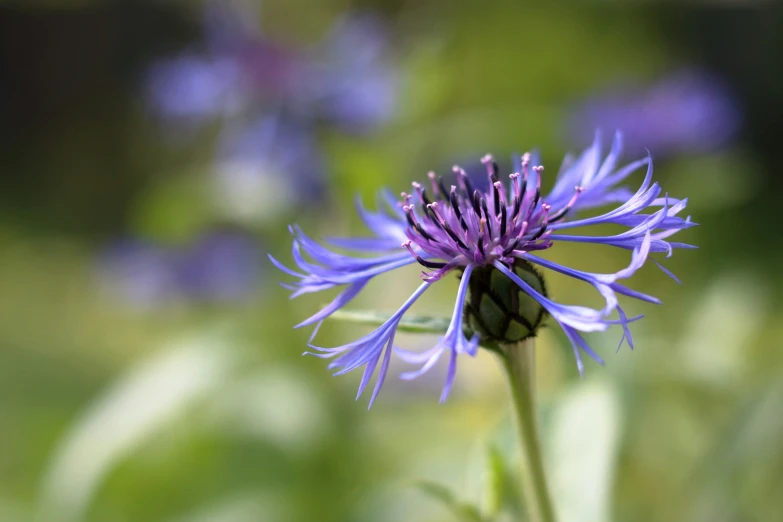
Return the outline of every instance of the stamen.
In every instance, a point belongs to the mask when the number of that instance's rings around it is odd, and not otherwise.
[[[506,207],[504,204],[501,208],[500,234],[502,238],[506,233],[507,217],[507,212]]]
[[[502,182],[498,181],[494,183],[495,188],[497,189],[500,196],[500,201],[503,206],[507,205],[507,201],[506,188],[505,186]]]
[[[414,181],[412,184],[413,187],[420,199],[421,199],[422,195],[422,188],[420,183]]]
[[[487,206],[486,200],[483,198],[481,198],[480,203],[486,219],[486,223],[488,235],[491,239],[492,235],[492,232],[490,215]]]
[[[466,231],[468,230],[467,224],[461,214],[459,207],[459,202],[458,197],[456,193],[457,189],[456,186],[451,186],[450,199],[451,205],[456,217],[459,219],[461,227]]]
[[[555,214],[549,218],[549,223],[554,223],[562,219],[568,213],[575,203],[579,196],[584,190],[584,187],[578,186],[574,188],[576,192],[567,205]]]
[[[428,177],[430,180],[434,196],[437,200],[438,192],[438,188],[436,179],[436,175],[434,171],[430,171],[429,173],[428,171]]]
[[[498,184],[499,186],[500,182],[493,182],[493,193],[494,211],[495,211],[494,215],[497,216],[500,212],[500,196]]]
[[[422,265],[428,268],[433,269],[440,269],[445,267],[447,263],[439,262],[434,262],[423,259],[422,257],[414,252],[411,246],[411,240],[401,244],[402,247],[406,248],[415,259]]]
[[[413,210],[413,205],[410,205],[403,208],[406,213],[406,218],[410,226],[416,230],[420,235],[426,239],[431,241],[436,242],[433,236],[428,233],[421,225],[416,219]]]
[[[445,221],[442,225],[444,229],[453,240],[462,248],[468,250],[467,246],[457,235]]]
[[[478,218],[479,216],[480,219],[481,214],[480,205],[481,197],[481,193],[477,190],[476,189],[473,193],[473,201],[472,199],[473,208]]]
[[[524,156],[523,158],[523,169],[524,173],[520,184],[518,180],[519,176],[518,173],[514,179],[515,192],[514,209],[511,217],[512,221],[515,221],[521,209],[521,205],[524,199],[525,193],[526,195],[528,176],[527,165],[524,161]]]
[[[454,241],[462,248],[467,249],[467,245],[461,240],[437,210],[437,202],[436,202],[428,206],[433,213],[438,218],[440,226],[451,238]]]
[[[537,166],[532,169],[538,174],[536,184],[536,191],[531,204],[527,212],[529,218],[535,210],[537,206],[540,199],[541,191],[541,172],[545,169],[541,166]]]
[[[547,230],[548,222],[548,212],[551,207],[546,203],[542,205],[542,210],[544,214],[543,220],[542,224],[539,229],[528,241],[533,242],[543,235]]]
[[[425,189],[421,189],[420,193],[420,197],[422,201],[423,205],[429,205],[431,202],[428,197]]]
[[[425,214],[430,221],[437,226],[442,229],[442,219],[435,210],[438,205],[438,201],[432,203],[428,203],[424,209]]]
[[[532,242],[534,242],[535,241],[544,234],[547,230],[547,224],[544,224],[539,230],[536,234],[535,234],[527,241]]]
[[[499,169],[497,162],[495,162],[493,156],[490,154],[486,154],[481,160],[482,163],[486,165],[487,169],[488,175],[492,183],[498,181],[498,177]]]
[[[514,250],[517,249],[516,248],[523,239],[523,237],[527,230],[528,225],[528,221],[523,221],[519,232],[516,238],[511,245],[508,246],[503,252],[503,256],[506,256]]]
[[[466,198],[470,198],[474,191],[472,184],[469,179],[467,173],[459,166],[455,165],[452,170],[454,171],[457,176],[457,179],[460,185],[464,192]]]
[[[438,180],[438,187],[445,201],[449,201],[449,192],[446,188],[443,179],[443,177],[439,177]]]

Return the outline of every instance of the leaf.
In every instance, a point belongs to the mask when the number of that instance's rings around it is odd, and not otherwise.
[[[399,321],[398,331],[417,333],[434,333],[441,334],[445,333],[448,328],[450,321],[448,318],[421,316],[407,314]],[[332,318],[339,320],[371,325],[380,326],[392,316],[392,314],[375,311],[362,311],[338,310],[331,315]]]
[[[117,380],[82,413],[68,432],[59,442],[44,481],[40,506],[41,520],[76,521],[82,520],[92,500],[113,468],[158,434],[176,421],[188,408],[195,407],[226,385],[239,359],[239,353],[231,342],[219,332],[200,332],[192,336],[170,342],[159,351],[141,361]]]
[[[486,513],[491,516],[496,516],[503,508],[506,484],[506,471],[502,456],[498,450],[494,445],[489,445],[487,449],[485,460],[485,467],[482,479],[483,485],[483,497],[482,502]]]
[[[516,468],[516,460],[509,455],[508,447],[504,452],[503,447],[507,446],[506,442],[497,441],[486,444],[481,474],[481,498],[482,512],[487,519],[499,521],[511,521],[518,522],[527,520],[522,498],[520,482],[515,472]]]
[[[468,503],[460,502],[455,496],[450,489],[443,485],[428,481],[420,481],[415,485],[418,489],[427,495],[439,501],[453,513],[460,522],[488,522],[488,520],[484,519],[476,507]]]

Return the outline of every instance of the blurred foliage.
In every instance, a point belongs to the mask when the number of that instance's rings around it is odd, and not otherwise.
[[[512,476],[514,455],[503,380],[488,352],[463,365],[449,403],[437,406],[438,379],[388,384],[371,411],[353,401],[358,375],[332,378],[321,360],[301,357],[310,333],[290,328],[322,304],[325,296],[289,300],[275,282],[282,277],[266,262],[253,297],[239,301],[173,299],[142,308],[106,292],[96,271],[100,252],[116,238],[136,237],[183,249],[206,227],[225,224],[211,199],[218,125],[209,125],[178,141],[150,114],[143,98],[144,71],[153,61],[197,44],[202,37],[199,2],[48,2],[0,7],[0,449],[0,520],[84,521],[451,521],[455,514],[409,486],[418,479],[437,484],[442,497],[484,513],[514,505],[488,494],[487,482],[501,488],[498,453]],[[568,347],[553,327],[540,337],[539,383],[547,456],[563,520],[666,521],[778,520],[783,507],[777,488],[783,481],[781,274],[783,255],[777,197],[781,181],[776,165],[782,71],[769,63],[781,52],[782,17],[772,9],[645,2],[625,8],[611,3],[494,2],[491,7],[469,2],[318,2],[268,0],[259,8],[260,27],[291,47],[316,43],[337,17],[352,10],[373,10],[386,25],[401,81],[394,119],[367,135],[350,135],[324,125],[312,130],[326,159],[326,199],[318,205],[287,206],[265,222],[236,223],[278,258],[288,260],[287,223],[297,221],[315,237],[360,231],[350,200],[355,192],[369,203],[380,185],[398,191],[427,171],[474,160],[491,150],[498,158],[537,145],[554,171],[565,152],[586,144],[566,142],[563,127],[572,104],[622,80],[651,81],[683,65],[708,67],[734,88],[746,119],[738,139],[722,150],[682,155],[656,163],[657,178],[672,196],[688,196],[697,227],[684,233],[700,250],[677,253],[668,265],[685,284],[677,286],[651,266],[634,279],[633,288],[662,297],[665,306],[628,306],[648,317],[634,326],[637,350],[614,353],[618,335],[593,336],[590,343],[607,359],[606,369],[590,363],[581,382]],[[390,310],[416,283],[415,268],[406,287],[400,274],[373,283],[355,305]],[[551,255],[577,258],[586,270],[624,264],[624,253],[563,249]],[[560,301],[589,304],[590,290],[553,276],[548,285]],[[447,315],[456,282],[425,297],[416,313]],[[326,346],[357,337],[365,326],[326,323],[319,334]],[[423,346],[433,338],[401,334],[400,345]]]

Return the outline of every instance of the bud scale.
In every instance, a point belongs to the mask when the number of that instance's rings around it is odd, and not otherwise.
[[[534,336],[546,316],[546,312],[542,306],[507,277],[494,267],[479,267],[474,270],[469,283],[469,296],[465,303],[466,330],[480,334],[482,342],[507,343],[515,343]],[[547,295],[543,278],[530,263],[518,258],[513,267],[514,273],[543,295]]]

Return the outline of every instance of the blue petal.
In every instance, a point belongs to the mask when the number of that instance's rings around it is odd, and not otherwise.
[[[400,320],[404,314],[413,304],[429,287],[431,283],[425,282],[420,286],[392,316],[379,327],[369,334],[351,343],[335,348],[326,348],[315,346],[310,346],[321,354],[315,354],[322,357],[329,357],[338,356],[328,367],[333,368],[340,368],[334,375],[340,375],[366,365],[359,389],[358,398],[364,390],[372,375],[381,357],[383,356],[382,367],[371,400],[370,406],[380,390],[388,368],[390,353],[393,348],[394,337]]]
[[[434,348],[421,354],[415,354],[397,349],[397,353],[405,360],[411,362],[424,363],[418,370],[404,373],[400,377],[406,380],[415,379],[430,370],[437,362],[445,350],[450,351],[450,360],[445,383],[440,398],[441,403],[447,399],[455,377],[456,371],[457,356],[463,352],[475,358],[478,351],[478,337],[476,336],[469,340],[465,336],[463,332],[463,319],[464,307],[468,289],[468,285],[474,266],[469,264],[463,273],[457,295],[451,321],[443,337]]]

